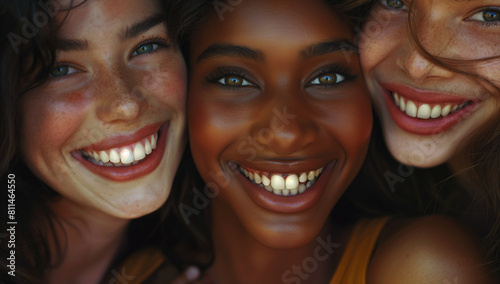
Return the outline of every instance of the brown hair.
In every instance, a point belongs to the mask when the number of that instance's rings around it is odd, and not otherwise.
[[[403,166],[392,158],[386,147],[376,121],[371,146],[364,170],[365,175],[363,182],[357,181],[364,186],[369,186],[374,183],[383,189],[382,193],[374,193],[364,201],[357,202],[359,206],[374,212],[386,211],[395,213],[410,214],[445,214],[461,218],[478,231],[482,237],[482,246],[487,257],[496,270],[500,269],[500,191],[500,114],[494,117],[478,130],[470,134],[470,140],[461,154],[461,171],[453,172],[445,165],[440,166],[429,169],[414,169],[409,177],[404,177],[404,182],[397,188],[390,186],[385,178],[387,174],[398,173],[398,168]],[[417,50],[432,63],[443,67],[453,72],[471,77],[479,82],[487,85],[496,96],[500,96],[500,86],[483,77],[476,72],[474,67],[480,64],[500,59],[500,55],[491,57],[468,60],[460,60],[441,57],[432,54],[426,50],[419,40],[417,22],[415,18],[415,1],[412,1],[409,8],[407,25],[411,35],[410,40]],[[376,2],[372,0],[349,0],[351,9],[357,5],[370,5]],[[374,200],[378,200],[378,208],[373,208]]]
[[[61,242],[55,238],[55,227],[60,226],[47,206],[47,201],[56,200],[61,196],[38,179],[26,166],[19,155],[19,136],[20,122],[19,99],[27,91],[44,82],[47,78],[55,57],[54,39],[57,29],[50,16],[46,25],[32,25],[31,34],[26,35],[26,21],[41,15],[49,16],[46,5],[52,1],[23,0],[23,1],[6,0],[0,2],[0,34],[2,38],[0,45],[0,141],[0,175],[2,184],[15,174],[15,201],[16,209],[15,277],[8,275],[9,271],[7,258],[13,248],[8,247],[7,238],[0,241],[0,273],[0,283],[45,283],[44,277],[47,270],[61,261],[65,248],[60,246]],[[153,213],[134,220],[130,223],[127,234],[130,246],[121,251],[117,261],[132,251],[151,243],[159,244],[166,241],[165,235],[171,233],[158,226],[163,219],[172,231],[180,223],[171,215],[167,215],[173,202],[169,199],[163,207]],[[157,0],[162,3],[170,36],[177,43],[183,20],[174,16],[179,4],[175,1],[168,1]],[[7,232],[7,214],[1,213],[0,232]],[[83,4],[86,0],[70,2],[69,8],[50,12],[68,11]],[[174,182],[173,188],[180,187],[184,181],[182,177],[184,170],[182,170]],[[1,187],[5,189],[0,195],[3,205],[7,204],[7,187]],[[51,255],[48,242],[55,242],[57,249],[55,255]],[[166,251],[167,256],[173,252]]]

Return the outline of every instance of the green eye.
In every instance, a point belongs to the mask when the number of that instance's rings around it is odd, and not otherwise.
[[[388,7],[396,9],[400,9],[404,7],[404,2],[399,0],[386,0],[386,3]]]
[[[345,80],[345,77],[339,74],[335,73],[325,73],[315,78],[315,79],[311,81],[310,85],[332,85],[337,84]]]
[[[218,80],[218,83],[231,87],[251,86],[253,86],[253,85],[242,77],[233,75],[234,76],[229,76],[223,77]]]
[[[135,56],[135,55],[139,55],[149,53],[157,49],[159,45],[157,44],[152,43],[148,44],[142,45],[137,48],[132,55]]]
[[[74,68],[67,65],[58,65],[51,69],[49,75],[52,77],[61,77],[69,75],[74,73],[78,70]]]

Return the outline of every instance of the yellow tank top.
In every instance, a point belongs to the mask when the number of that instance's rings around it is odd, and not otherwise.
[[[383,218],[368,219],[364,219],[357,222],[352,232],[345,250],[334,275],[329,284],[362,284],[366,283],[366,272],[376,243],[380,233],[390,217],[381,217]]]

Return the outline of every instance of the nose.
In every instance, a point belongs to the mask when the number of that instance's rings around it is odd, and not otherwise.
[[[147,93],[147,89],[140,87],[143,86],[136,81],[137,76],[127,76],[126,72],[118,71],[115,72],[106,72],[106,74],[102,74],[98,80],[97,88],[98,98],[97,115],[100,120],[107,123],[118,122],[129,122],[136,119],[148,109]],[[120,69],[124,68],[116,68]]]
[[[409,50],[398,55],[396,62],[399,67],[404,70],[409,77],[413,80],[417,82],[421,82],[428,78],[433,78],[437,77],[446,78],[450,78],[453,74],[453,72],[443,67],[438,64],[432,62],[423,55],[420,51],[413,47],[408,47]]]
[[[318,133],[318,128],[313,119],[314,116],[306,111],[307,109],[306,105],[289,99],[287,103],[272,103],[268,106],[263,108],[258,115],[259,117],[256,123],[252,127],[251,132],[252,138],[269,151],[284,157],[298,154],[312,144],[316,140]]]

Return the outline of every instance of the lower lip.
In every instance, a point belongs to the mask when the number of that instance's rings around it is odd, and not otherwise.
[[[280,213],[297,213],[308,209],[318,202],[323,193],[329,177],[336,163],[334,162],[327,165],[324,169],[318,180],[304,192],[298,195],[285,197],[276,195],[268,191],[264,188],[251,182],[236,169],[234,169],[236,175],[243,185],[247,193],[254,202],[265,209]]]
[[[390,115],[398,126],[403,130],[407,132],[419,135],[432,135],[441,133],[448,130],[461,121],[469,113],[477,107],[477,103],[473,103],[462,109],[446,116],[434,119],[421,119],[410,117],[399,109],[394,102],[394,99],[392,95],[389,91],[385,91],[385,96],[384,96]]]
[[[159,130],[159,138],[156,149],[152,153],[135,165],[119,167],[111,167],[95,165],[87,160],[77,151],[72,151],[72,156],[84,165],[88,169],[95,174],[110,180],[120,182],[130,181],[148,174],[156,169],[162,160],[163,155],[166,147],[166,138],[169,127],[169,123],[165,123]]]

